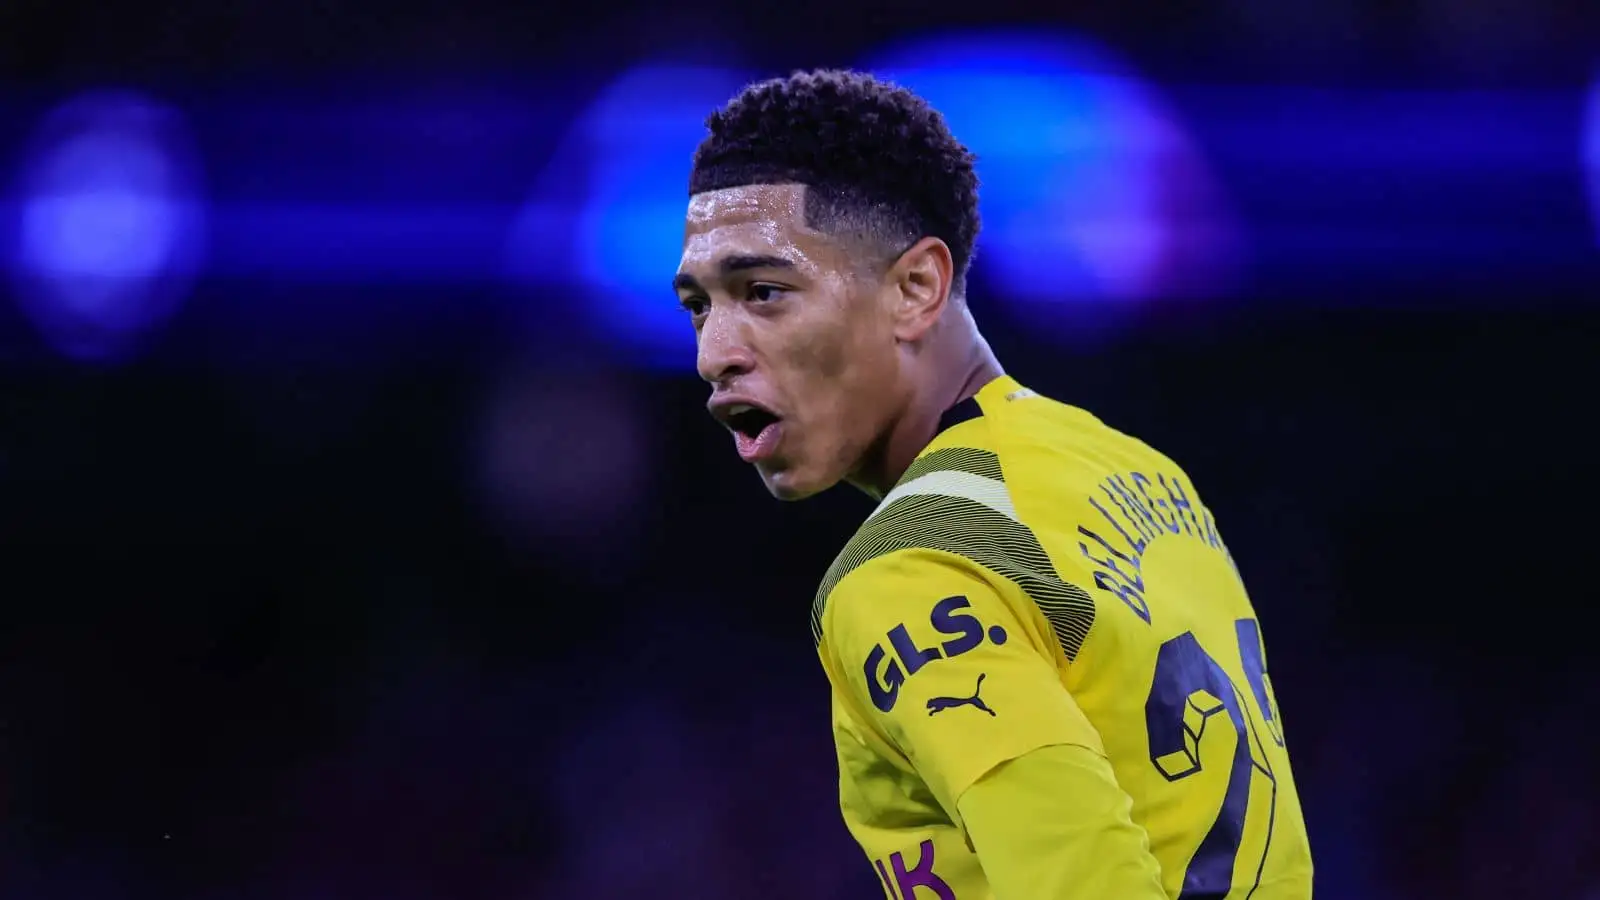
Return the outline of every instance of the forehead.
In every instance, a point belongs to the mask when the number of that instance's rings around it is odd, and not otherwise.
[[[700,193],[691,197],[686,214],[683,255],[679,268],[680,272],[697,274],[715,267],[721,258],[732,255],[770,255],[788,260],[797,266],[823,263],[831,244],[824,235],[807,225],[804,212],[805,188],[801,184],[744,186]]]

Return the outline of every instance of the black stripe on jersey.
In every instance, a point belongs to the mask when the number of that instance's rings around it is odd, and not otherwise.
[[[814,602],[811,620],[814,641],[821,642],[823,613],[829,594],[846,576],[869,561],[900,550],[930,549],[959,555],[1015,583],[1035,602],[1050,624],[1068,660],[1075,659],[1094,621],[1095,603],[1083,589],[1062,580],[1034,534],[1026,526],[977,501],[944,495],[911,495],[897,499],[862,526],[827,573]],[[953,450],[940,453],[977,453],[995,457],[985,451]]]
[[[897,484],[905,484],[919,477],[939,471],[958,471],[977,475],[1003,482],[1004,476],[997,455],[991,451],[972,448],[955,447],[937,450],[919,457],[912,463]]]

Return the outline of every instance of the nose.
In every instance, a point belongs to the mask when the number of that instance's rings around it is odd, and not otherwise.
[[[747,339],[738,323],[720,310],[713,308],[700,331],[697,348],[697,370],[701,378],[711,384],[723,383],[736,376],[749,372],[754,364],[753,355]]]

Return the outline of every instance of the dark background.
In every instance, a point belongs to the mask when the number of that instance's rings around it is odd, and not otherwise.
[[[1594,390],[1600,379],[1595,206],[1600,200],[1600,100],[1591,101],[1598,18],[1590,3],[1488,1],[926,6],[676,4],[166,3],[12,2],[0,6],[0,150],[8,278],[0,339],[0,897],[22,900],[408,900],[412,898],[875,897],[881,889],[838,818],[826,688],[804,621],[816,580],[870,506],[842,489],[800,506],[773,504],[703,412],[688,329],[617,338],[667,293],[676,239],[670,221],[606,252],[665,263],[651,295],[584,262],[578,234],[603,177],[568,131],[619,73],[646,60],[775,75],[795,66],[859,64],[886,42],[937,32],[978,43],[995,25],[1097,45],[1166,109],[1206,176],[1157,178],[1170,234],[1226,223],[1231,266],[1168,251],[1117,290],[1086,276],[1098,257],[1047,256],[1013,278],[1002,250],[981,250],[972,290],[975,312],[1012,375],[1148,440],[1184,465],[1216,514],[1262,618],[1318,866],[1319,897],[1600,897],[1600,731],[1588,557],[1595,545]],[[140,280],[116,254],[40,267],[18,248],[57,106],[108,88],[164,111],[211,224],[187,274],[150,272],[157,293],[70,312],[60,266],[130,291]],[[678,197],[697,116],[665,105],[670,148],[649,189]],[[627,145],[655,146],[656,127],[641,111],[607,114]],[[533,191],[545,224],[506,251]],[[137,244],[137,216],[96,233],[116,248]],[[1048,152],[1010,163],[1013,179],[1053,159]],[[1109,207],[1069,207],[1092,228]],[[1006,286],[1043,284],[1027,303]],[[1170,199],[1201,184],[1211,200]],[[1113,151],[1133,140],[1106,124]]]

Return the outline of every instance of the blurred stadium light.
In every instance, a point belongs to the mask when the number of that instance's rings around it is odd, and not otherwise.
[[[869,60],[868,67],[917,91],[943,112],[955,134],[977,154],[984,221],[976,276],[1046,325],[1064,321],[1063,312],[1089,309],[1102,320],[1108,304],[1219,290],[1230,271],[1236,237],[1220,193],[1181,127],[1149,88],[1105,49],[1085,40],[1029,34],[954,35],[896,45]]]
[[[1572,190],[1575,96],[1558,91],[1314,88],[1180,88],[1178,94],[1195,115],[1211,159],[1227,175],[1232,195],[1248,213],[1251,289],[1269,294],[1290,283],[1300,302],[1338,306],[1431,304],[1460,286],[1475,291],[1486,276],[1517,282],[1527,303],[1529,288],[1590,264],[1572,237]]]
[[[703,133],[705,116],[732,96],[748,79],[735,71],[706,67],[643,66],[624,73],[605,90],[571,128],[510,237],[509,257],[513,276],[535,289],[548,288],[551,274],[571,266],[593,296],[580,299],[587,322],[643,364],[688,371],[693,363],[693,336],[668,287],[680,253],[691,156]],[[571,218],[559,213],[576,208]]]
[[[200,262],[205,241],[204,214],[195,156],[179,113],[148,98],[126,92],[96,92],[73,99],[48,116],[34,136],[17,187],[10,256],[20,304],[55,348],[74,359],[112,360],[131,350],[139,337],[164,321],[185,297]]]
[[[204,256],[206,277],[227,283],[191,321],[211,347],[254,354],[414,347],[406,337],[485,313],[526,319],[541,340],[571,349],[601,339],[630,367],[691,371],[693,341],[665,285],[677,259],[688,166],[706,114],[748,80],[729,67],[654,65],[607,80],[592,99],[544,86],[516,92],[470,81],[441,87],[412,82],[315,92],[252,91],[186,95],[185,116],[136,93],[95,93],[68,102],[36,129],[0,218],[0,249],[21,307],[53,346],[75,359],[116,359],[133,350],[183,299]],[[1006,307],[1039,336],[1092,334],[1141,302],[1193,296],[1350,306],[1430,304],[1444,283],[1475,292],[1486,277],[1527,286],[1590,271],[1600,220],[1600,83],[1557,92],[1175,85],[1158,93],[1103,47],[1063,35],[974,32],[892,45],[864,63],[925,93],[980,156],[985,227],[974,277],[977,297]],[[191,115],[205,140],[204,192],[185,124]],[[517,289],[503,294],[477,290],[510,277]],[[1574,161],[1590,195],[1574,203]],[[1577,111],[1583,111],[1582,150],[1574,154]],[[1247,247],[1249,283],[1236,279]],[[543,164],[529,197],[529,167]]]
[[[526,178],[526,156],[551,127],[539,93],[506,97],[500,90],[440,88],[422,80],[387,84],[381,91],[326,88],[318,93],[279,91],[217,97],[197,109],[196,116],[210,113],[206,136],[213,151],[209,274],[241,282],[263,278],[275,284],[316,285],[468,286],[499,280],[504,237]],[[348,301],[317,315],[360,315]]]
[[[1583,143],[1583,155],[1580,165],[1584,167],[1590,198],[1590,208],[1596,234],[1596,243],[1600,245],[1600,73],[1597,73],[1589,94],[1586,110]]]

